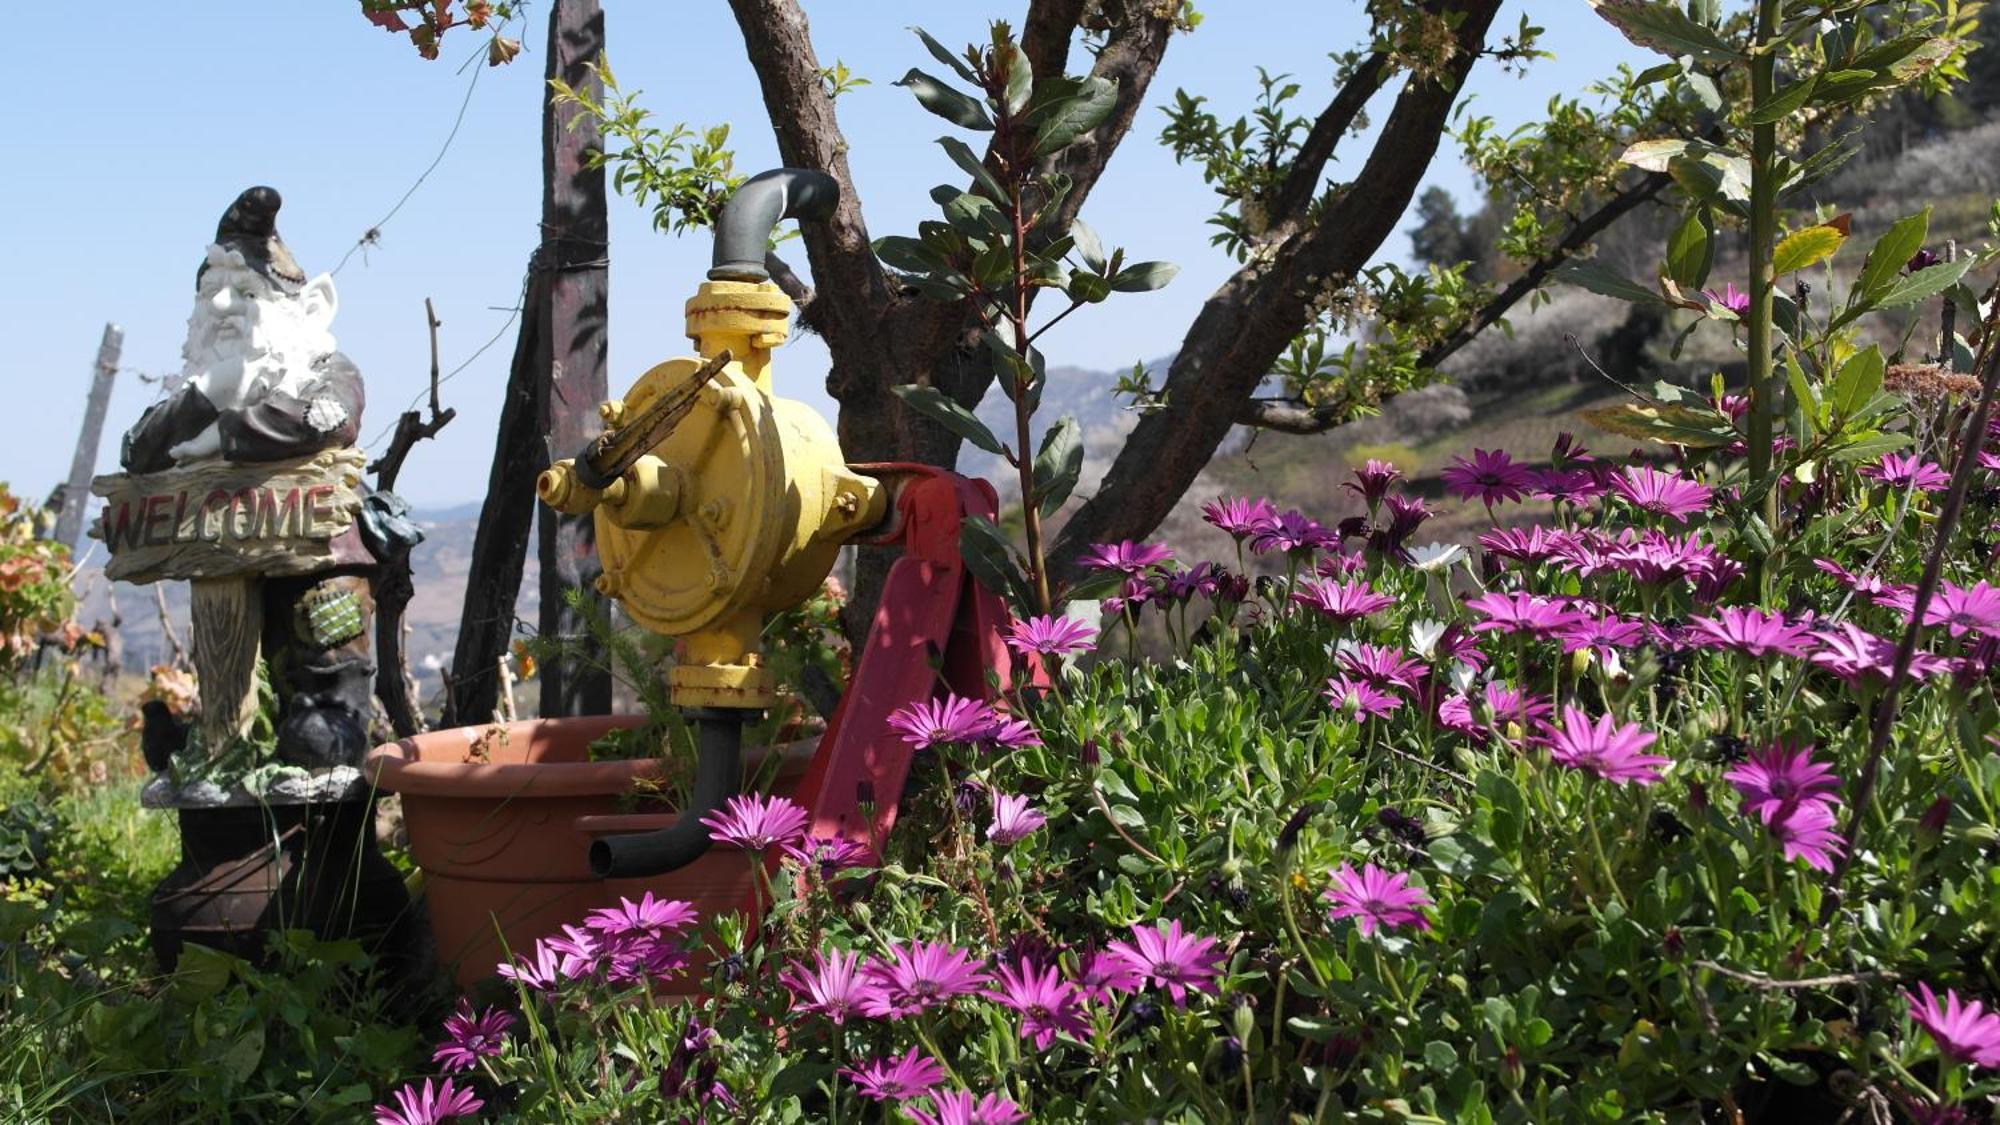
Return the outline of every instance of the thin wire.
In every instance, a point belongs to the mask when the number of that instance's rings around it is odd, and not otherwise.
[[[466,369],[505,335],[518,319],[525,306],[528,279],[524,276],[520,298],[503,323],[484,343],[450,371],[438,379],[437,386],[441,387]],[[409,401],[398,416],[412,410],[432,392],[428,382]],[[393,431],[396,423],[392,422],[375,434],[364,446],[375,446]]]
[[[354,254],[373,242],[379,240],[381,228],[391,220],[439,166],[457,137],[468,112],[469,105],[481,74],[487,68],[475,66],[450,131],[432,161],[381,219],[372,225],[347,251],[331,273],[337,276]],[[478,58],[476,52],[471,58]]]

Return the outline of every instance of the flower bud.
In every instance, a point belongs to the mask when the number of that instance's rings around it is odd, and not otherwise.
[[[497,67],[511,62],[522,51],[522,45],[519,40],[497,35],[489,42],[488,57],[488,66]]]
[[[1952,806],[1948,797],[1938,796],[1919,818],[1916,829],[1916,841],[1920,849],[1927,850],[1939,844],[1949,822]]]
[[[1517,1046],[1508,1045],[1503,1056],[1501,1071],[1501,1079],[1504,1086],[1510,1091],[1519,1091],[1525,1079],[1525,1069]]]

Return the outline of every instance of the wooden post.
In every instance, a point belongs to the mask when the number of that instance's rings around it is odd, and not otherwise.
[[[81,536],[104,423],[122,349],[122,327],[107,322],[101,340],[82,426],[63,494],[63,501],[54,532],[54,540],[74,552]]]
[[[190,580],[193,659],[196,668],[202,711],[199,722],[209,757],[219,757],[236,738],[245,734],[257,712],[256,674],[263,624],[261,580],[246,575],[217,578],[197,578]]]
[[[545,447],[553,457],[573,456],[602,431],[597,406],[608,396],[606,361],[608,273],[608,228],[605,172],[589,165],[588,155],[602,145],[596,120],[576,105],[558,106],[545,97],[543,125],[543,268],[551,271],[537,366],[548,382],[540,397]],[[608,656],[588,638],[582,616],[565,604],[567,591],[591,590],[601,570],[594,546],[594,516],[565,514],[537,506],[540,577],[539,631],[584,646],[581,660],[547,660],[541,670],[540,715],[604,714],[612,708]],[[598,0],[557,0],[550,13],[546,72],[594,100],[602,97],[602,85],[588,67],[601,60],[605,39],[604,16]]]

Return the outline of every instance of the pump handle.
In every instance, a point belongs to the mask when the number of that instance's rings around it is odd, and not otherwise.
[[[840,186],[832,176],[818,170],[782,168],[759,173],[742,184],[725,204],[717,222],[712,267],[707,276],[711,280],[762,282],[770,280],[764,263],[771,236],[779,222],[786,218],[822,220],[830,216],[839,200]]]

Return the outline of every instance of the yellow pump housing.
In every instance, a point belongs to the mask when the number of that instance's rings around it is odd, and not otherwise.
[[[685,418],[602,490],[588,487],[573,458],[558,462],[543,473],[536,487],[541,500],[567,513],[594,512],[596,542],[604,570],[597,587],[647,629],[682,640],[668,682],[677,706],[763,708],[775,703],[773,675],[763,664],[759,640],[766,616],[810,598],[831,571],[838,549],[847,537],[881,520],[887,497],[877,481],[848,470],[831,426],[808,405],[771,394],[770,352],[787,338],[792,303],[770,282],[710,280],[686,304],[687,331],[699,356],[671,358],[642,374],[624,396],[600,407],[607,426],[614,430],[699,375],[706,363],[727,352],[731,358],[702,386]]]

